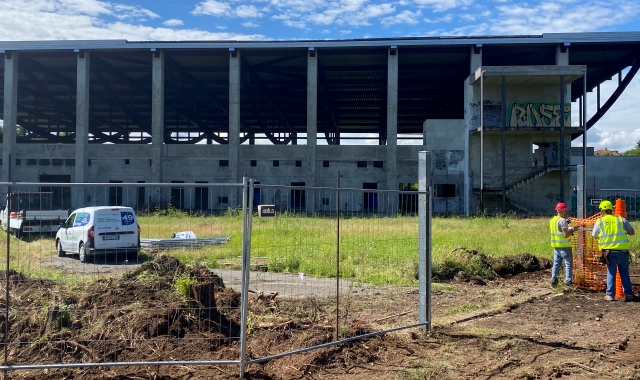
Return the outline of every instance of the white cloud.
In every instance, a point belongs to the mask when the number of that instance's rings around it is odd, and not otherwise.
[[[445,11],[449,9],[456,8],[463,8],[472,4],[473,4],[474,0],[413,0],[414,3],[419,6],[432,8],[436,12],[440,12]]]
[[[497,34],[539,34],[547,32],[576,32],[593,31],[624,24],[640,13],[640,5],[636,2],[630,2],[619,0],[612,0],[605,3],[598,1],[591,1],[579,3],[569,6],[569,2],[560,4],[556,2],[542,2],[536,6],[524,5],[502,5],[496,7],[497,14],[491,24],[491,32]]]
[[[339,31],[341,35],[348,35],[352,33],[352,31],[350,30],[341,30]]]
[[[388,26],[396,24],[405,24],[414,25],[418,23],[418,19],[422,16],[421,10],[414,12],[408,11],[410,10],[405,10],[396,15],[384,18],[380,21],[383,25]]]
[[[174,29],[163,27],[152,27],[135,23],[134,19],[156,17],[155,13],[139,7],[120,6],[116,4],[101,1],[89,0],[26,1],[22,0],[1,0],[0,5],[0,12],[3,16],[3,20],[0,24],[0,40],[36,40],[75,39],[79,40],[96,39],[157,40],[246,40],[266,39],[264,35],[254,34],[228,33],[217,33],[194,29]],[[121,20],[109,23],[106,17],[114,17]],[[126,18],[122,15],[131,15]]]
[[[248,5],[241,5],[237,7],[236,7],[234,11],[236,16],[242,18],[253,18],[262,17],[263,15],[255,6],[251,5],[247,6]]]
[[[248,21],[246,22],[241,23],[242,26],[247,27],[258,27],[261,25],[250,21]]]
[[[170,19],[163,22],[164,25],[172,27],[173,26],[180,26],[184,24],[182,20],[176,19]]]
[[[231,14],[232,7],[228,4],[224,2],[220,2],[215,0],[208,0],[198,4],[195,8],[191,13],[194,15],[203,15],[222,16]]]
[[[432,19],[425,18],[423,21],[426,23],[437,23],[448,22],[452,21],[453,17],[450,15],[446,15],[446,16],[439,18],[431,20]]]

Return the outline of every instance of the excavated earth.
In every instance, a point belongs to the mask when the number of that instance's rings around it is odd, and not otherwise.
[[[568,287],[550,288],[548,263],[525,254],[502,262],[489,260],[495,274],[492,280],[457,274],[446,282],[434,283],[432,300],[433,328],[431,333],[414,328],[306,352],[247,366],[245,377],[249,379],[507,379],[640,379],[640,302],[604,301],[602,292],[590,292]],[[65,288],[49,280],[26,280],[20,272],[10,272],[10,314],[7,356],[11,365],[83,362],[120,362],[184,360],[237,360],[239,353],[239,314],[240,296],[217,276],[204,268],[186,267],[170,256],[159,256],[121,277],[93,280],[78,288]],[[322,321],[336,310],[330,299],[289,298],[253,293],[248,303],[252,314],[267,316],[262,323],[252,321],[247,355],[251,359],[331,341],[335,332]],[[173,365],[169,366],[133,366],[7,371],[6,379],[238,379],[239,367],[234,365]],[[401,289],[395,293],[391,309],[388,300],[376,293],[365,293],[349,301],[349,322],[340,333],[342,338],[414,322],[418,319],[417,289]],[[190,284],[188,302],[176,289],[176,279],[199,278],[197,284]],[[6,314],[0,313],[0,331],[5,342]],[[635,293],[640,293],[640,281],[633,276]],[[5,276],[2,272],[0,282],[4,288]],[[633,274],[640,273],[640,268],[633,266]]]

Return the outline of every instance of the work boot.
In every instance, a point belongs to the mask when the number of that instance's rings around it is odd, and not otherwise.
[[[558,285],[558,281],[557,278],[554,278],[553,280],[552,278],[551,285],[552,288],[557,286]]]
[[[604,300],[607,301],[614,301],[614,297],[610,295],[605,295]]]
[[[635,302],[639,299],[634,295],[625,295],[624,302]]]

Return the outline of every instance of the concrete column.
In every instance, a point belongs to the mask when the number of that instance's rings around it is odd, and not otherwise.
[[[561,66],[565,66],[569,65],[569,50],[570,46],[562,44],[558,44],[556,47],[556,65]],[[571,84],[567,84],[565,87],[565,93],[568,99],[571,99]]]
[[[470,59],[470,74],[473,74],[478,68],[482,66],[482,45],[471,46]]]
[[[228,145],[230,182],[235,183],[243,182],[239,176],[239,161],[240,107],[241,74],[240,55],[240,51],[234,49],[230,49],[229,76],[229,124]],[[229,203],[232,207],[240,205],[240,199],[237,191],[232,191],[230,196]]]
[[[465,154],[463,172],[464,170],[464,209],[465,215],[469,216],[471,211],[472,181],[470,165],[470,153],[471,151],[470,136],[467,130],[464,136],[465,142]],[[473,128],[471,121],[471,108],[469,104],[476,101],[476,99],[473,85],[470,84],[470,80],[468,77],[465,81],[465,95],[464,99],[465,113],[465,123],[469,131]],[[470,48],[470,75],[474,74],[478,68],[482,67],[482,45],[477,45]]]
[[[307,148],[309,167],[308,173],[306,181],[307,186],[316,186],[317,158],[317,118],[318,96],[318,74],[317,51],[309,49],[308,53],[307,74]],[[306,205],[308,214],[313,214],[316,210],[315,201],[318,195],[310,191],[305,193],[307,194]]]
[[[5,182],[9,180],[9,168],[14,166],[15,158],[16,145],[17,109],[18,68],[18,54],[15,52],[7,51],[5,54],[4,79],[4,97],[3,120],[3,153],[2,158],[3,162],[2,169],[2,178]],[[11,159],[11,163],[9,157],[12,153]],[[16,177],[13,172],[12,176]]]
[[[153,183],[160,183],[164,182],[163,174],[164,122],[164,74],[165,64],[163,51],[153,51],[152,66],[152,127],[152,160],[151,167]],[[155,203],[149,207],[156,206],[160,206],[162,200],[161,196],[162,192],[160,188],[152,188],[150,192],[151,194],[151,202]]]
[[[81,51],[77,54],[77,76],[76,99],[76,127],[75,150],[75,183],[87,182],[88,146],[89,120],[90,98],[90,61],[89,52]],[[86,192],[84,187],[73,187],[74,194],[72,207],[77,208],[84,207],[86,202]]]
[[[388,51],[388,73],[387,96],[387,158],[386,162],[387,180],[387,190],[398,190],[397,175],[397,126],[398,104],[398,51],[397,47],[390,47]],[[398,207],[398,198],[389,194],[388,201],[388,209],[389,215],[396,215]]]

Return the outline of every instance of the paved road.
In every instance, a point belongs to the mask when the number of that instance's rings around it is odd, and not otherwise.
[[[254,292],[268,294],[278,291],[278,297],[301,297],[311,295],[325,297],[335,295],[336,291],[336,279],[314,278],[299,273],[293,274],[256,271],[251,271],[249,289]],[[80,263],[76,255],[59,258],[55,253],[41,259],[40,264],[69,273],[75,273],[85,275],[120,276],[128,271],[138,268],[142,262],[126,260],[122,257],[116,258],[112,256],[102,257],[96,257],[93,263]],[[212,270],[222,278],[226,286],[240,291],[242,275],[240,270],[217,269]],[[346,292],[364,292],[383,291],[366,284],[356,284],[349,281],[340,280],[340,291],[343,295]]]

